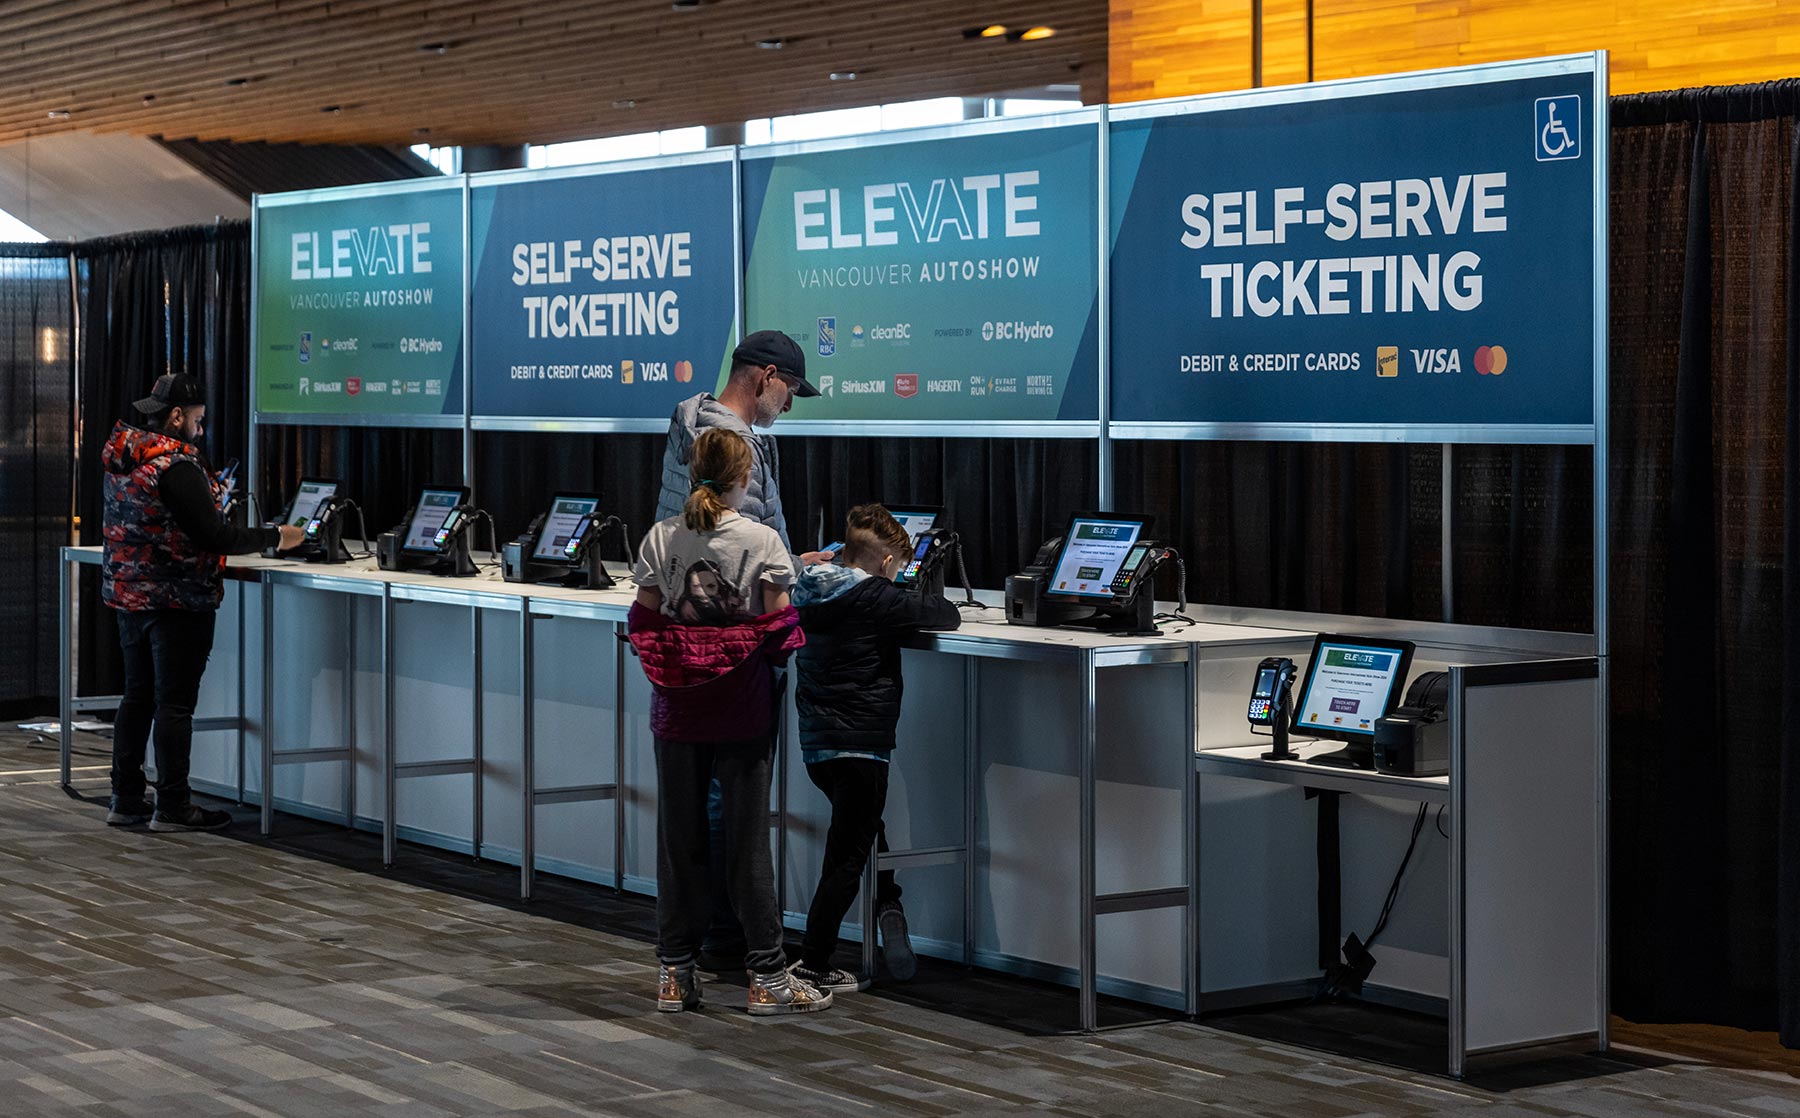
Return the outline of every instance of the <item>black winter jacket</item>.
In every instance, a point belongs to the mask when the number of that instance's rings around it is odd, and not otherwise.
[[[942,596],[901,590],[885,577],[866,577],[838,595],[800,605],[799,612],[807,643],[797,653],[798,679],[796,697],[802,748],[887,752],[894,749],[902,695],[901,640],[919,629],[951,630],[961,625],[959,609]]]

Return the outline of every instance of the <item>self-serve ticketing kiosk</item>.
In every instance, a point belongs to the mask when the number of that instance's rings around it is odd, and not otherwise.
[[[468,546],[473,520],[486,515],[469,506],[470,489],[459,486],[428,486],[422,490],[406,522],[381,536],[377,543],[377,563],[383,570],[424,570],[430,573],[452,577],[472,577],[478,572]]]
[[[600,497],[594,493],[555,493],[548,510],[534,519],[526,531],[502,548],[502,571],[505,581],[557,585],[585,589],[604,589],[616,584],[602,563],[599,541],[606,531],[617,528],[625,538],[625,547],[629,561],[630,542],[621,519],[599,513]]]
[[[1386,728],[1406,681],[1415,649],[1412,642],[1322,634],[1317,636],[1301,684],[1297,703],[1288,694],[1296,673],[1292,660],[1271,657],[1259,663],[1247,713],[1253,730],[1267,726],[1274,739],[1274,749],[1263,757],[1276,760],[1298,759],[1287,748],[1289,733],[1306,740],[1342,741],[1346,748],[1309,758],[1310,763],[1367,769],[1375,769],[1375,743]]]
[[[349,556],[341,538],[345,521],[353,510],[360,519],[361,509],[340,494],[340,482],[335,479],[310,477],[302,478],[293,498],[280,519],[270,526],[285,525],[303,529],[304,539],[299,546],[287,552],[280,552],[273,545],[262,553],[267,558],[287,557],[322,563],[342,563]]]
[[[1155,634],[1153,571],[1174,552],[1146,536],[1153,521],[1150,516],[1120,513],[1080,513],[1073,515],[1065,533],[1044,542],[1033,561],[1023,572],[1008,577],[1006,585],[1006,607],[1008,623],[1040,626],[1073,625],[1141,635]]]
[[[943,595],[946,589],[946,576],[949,562],[959,549],[959,537],[941,524],[944,511],[941,506],[908,504],[888,506],[888,510],[907,532],[913,549],[895,573],[893,581],[896,586],[908,590],[918,590]]]

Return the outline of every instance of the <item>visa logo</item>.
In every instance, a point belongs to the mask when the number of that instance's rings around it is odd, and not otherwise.
[[[1410,350],[1414,360],[1416,373],[1438,373],[1453,372],[1458,373],[1462,371],[1459,351],[1454,349],[1438,348],[1436,349],[1414,349]]]

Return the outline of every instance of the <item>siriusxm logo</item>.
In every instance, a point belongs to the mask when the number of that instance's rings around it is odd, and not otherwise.
[[[1037,321],[1029,323],[1020,320],[1013,322],[991,321],[983,323],[982,334],[984,341],[1005,341],[1030,342],[1050,340],[1054,337],[1054,326]]]
[[[835,317],[818,317],[817,322],[817,352],[820,357],[832,357],[836,351],[836,326]]]

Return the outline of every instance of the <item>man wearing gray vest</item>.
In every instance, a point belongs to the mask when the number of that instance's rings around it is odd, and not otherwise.
[[[781,331],[765,330],[749,335],[734,349],[729,379],[717,398],[705,391],[678,404],[672,416],[663,461],[661,490],[656,513],[657,522],[680,514],[692,488],[687,465],[693,444],[703,430],[720,426],[741,435],[752,449],[753,461],[746,497],[739,510],[740,515],[774,529],[792,550],[781,505],[776,445],[773,435],[758,434],[754,429],[771,427],[791,406],[793,398],[817,396],[819,391],[806,379],[804,354],[796,343]]]
[[[703,392],[678,404],[671,419],[663,461],[661,489],[656,512],[657,522],[680,514],[692,490],[688,464],[693,445],[703,431],[716,427],[734,431],[747,442],[754,456],[746,493],[738,514],[774,529],[791,552],[792,547],[781,505],[778,459],[774,435],[757,433],[756,428],[768,428],[791,407],[793,398],[819,396],[819,390],[806,379],[804,352],[788,335],[774,329],[749,334],[734,350],[728,381],[717,397]],[[700,951],[701,967],[714,971],[742,970],[745,945],[743,930],[730,905],[724,878],[725,850],[718,801],[718,784],[712,783],[707,810],[712,823],[712,919]],[[823,553],[800,555],[801,566],[827,558]]]

